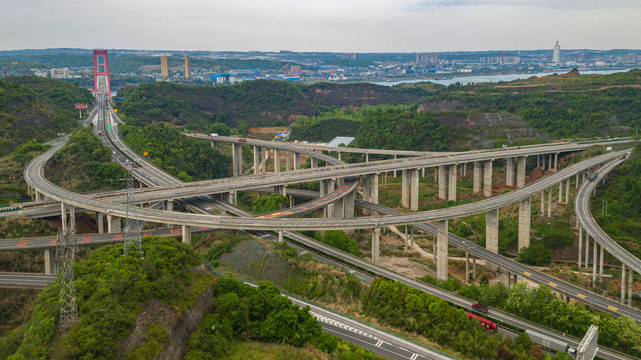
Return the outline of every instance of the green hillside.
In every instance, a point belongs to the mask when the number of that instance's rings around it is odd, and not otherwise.
[[[89,103],[93,100],[90,92],[71,83],[32,76],[22,76],[10,78],[0,79],[0,155],[7,155],[20,144],[32,139],[40,142],[51,139],[59,132],[67,132],[74,128],[77,122],[78,113],[72,108],[74,103]]]

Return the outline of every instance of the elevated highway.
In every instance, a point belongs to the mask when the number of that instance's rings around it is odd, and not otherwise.
[[[589,263],[590,238],[593,238],[593,255],[592,268],[593,272],[592,281],[595,282],[597,277],[597,268],[600,266],[598,278],[603,278],[603,264],[604,250],[611,254],[622,263],[621,296],[621,304],[625,303],[626,273],[626,266],[629,270],[628,281],[628,307],[631,306],[632,294],[632,285],[633,273],[641,274],[641,261],[621,246],[602,230],[592,215],[590,207],[590,197],[596,190],[598,184],[605,180],[608,174],[625,161],[624,159],[617,159],[599,170],[596,178],[592,181],[587,181],[584,185],[580,187],[576,195],[575,208],[578,223],[581,231],[579,233],[579,243],[583,243],[582,235],[584,231],[586,236],[585,249],[585,257],[582,265],[587,267]],[[579,268],[581,265],[582,249],[580,245],[579,250]],[[597,249],[597,243],[601,247],[600,255]]]

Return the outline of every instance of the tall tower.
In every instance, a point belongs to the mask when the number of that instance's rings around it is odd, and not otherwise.
[[[169,74],[168,71],[168,56],[164,55],[162,56],[161,57],[161,77],[163,78],[167,78]]]
[[[559,65],[560,63],[560,46],[558,41],[557,40],[555,46],[554,44],[553,55],[553,61],[555,65]]]
[[[94,93],[94,97],[98,95],[98,92],[102,92],[102,94],[109,96],[111,95],[110,84],[110,76],[108,60],[108,55],[106,50],[94,50],[94,87],[92,91]]]
[[[188,80],[190,79],[190,57],[188,56],[186,56],[184,57],[185,61],[185,79]]]

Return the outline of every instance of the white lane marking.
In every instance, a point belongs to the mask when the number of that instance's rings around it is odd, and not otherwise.
[[[375,344],[376,347],[380,347],[384,342],[381,340],[380,340],[376,343],[378,344]]]
[[[417,359],[419,354],[415,353],[410,357],[410,360],[415,360]]]
[[[316,317],[319,321],[327,323],[334,326],[339,327],[352,332],[374,339],[379,340],[380,343],[383,343],[379,339],[372,335],[359,329],[353,327],[336,320],[332,319],[320,314],[310,311],[310,315],[311,314]],[[375,346],[381,346],[379,344]]]

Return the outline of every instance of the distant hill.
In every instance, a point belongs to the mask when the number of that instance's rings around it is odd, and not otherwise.
[[[128,87],[119,91],[119,95],[126,99],[118,108],[120,112],[138,124],[147,124],[153,122],[168,122],[195,130],[203,130],[216,119],[234,127],[239,120],[247,121],[251,125],[264,126],[289,124],[299,117],[318,115],[321,107],[327,106],[348,107],[359,107],[365,104],[372,105],[387,103],[410,103],[416,101],[425,95],[427,91],[412,89],[395,88],[364,83],[340,85],[322,83],[311,85],[301,85],[269,80],[256,80],[235,85],[217,87],[180,85],[168,83],[143,84],[137,87]]]
[[[78,113],[73,108],[74,103],[92,103],[93,97],[89,90],[83,89],[72,83],[32,76],[9,77],[0,81],[0,155],[6,155],[16,148],[20,144],[29,140],[43,141],[55,137],[57,132],[68,132],[76,126]]]

